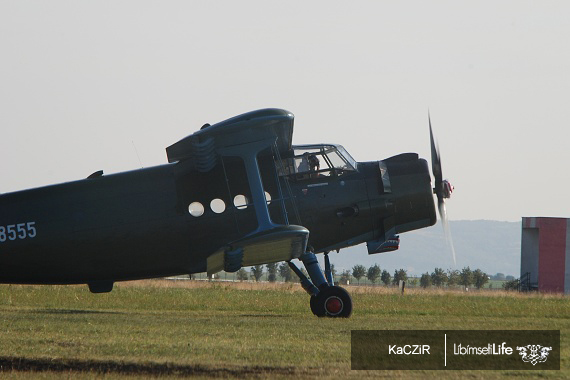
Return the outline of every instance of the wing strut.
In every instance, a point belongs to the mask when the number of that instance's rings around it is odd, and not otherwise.
[[[296,203],[295,197],[294,197],[288,180],[285,177],[284,181],[287,192],[287,195],[291,201],[291,204],[298,224],[300,225],[302,224],[299,212]],[[280,195],[283,212],[285,223],[289,224],[288,216],[285,205],[285,199],[282,191],[281,184],[278,173],[276,171],[276,180]],[[278,163],[278,169],[283,173],[285,173],[285,169],[283,165],[283,161],[280,154],[277,144],[274,145],[274,150],[276,158],[276,162]]]
[[[252,233],[252,235],[278,226],[271,221],[261,177],[257,160],[257,155],[263,150],[273,145],[274,141],[267,140],[263,140],[235,146],[222,148],[218,152],[223,156],[236,156],[242,158],[244,162],[251,193],[258,223],[258,229]]]

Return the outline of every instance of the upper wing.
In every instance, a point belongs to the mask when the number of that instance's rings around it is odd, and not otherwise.
[[[188,160],[192,161],[196,169],[202,172],[210,171],[216,164],[218,155],[222,149],[260,141],[275,140],[280,154],[291,150],[294,119],[294,115],[288,111],[280,109],[262,109],[237,116],[210,126],[205,126],[200,130],[170,146],[166,149],[169,162]]]

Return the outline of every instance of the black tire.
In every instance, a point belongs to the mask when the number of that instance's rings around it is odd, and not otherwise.
[[[343,288],[336,286],[329,286],[329,287],[322,289],[317,296],[311,297],[310,304],[312,313],[319,317],[344,318],[350,317],[352,310],[352,300],[348,292]]]
[[[310,299],[310,307],[313,314],[318,317],[324,317],[326,314],[324,308],[320,307],[319,308],[318,296],[319,295],[315,296],[311,296]]]

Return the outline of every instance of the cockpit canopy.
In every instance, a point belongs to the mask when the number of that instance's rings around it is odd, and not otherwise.
[[[357,170],[357,163],[341,145],[331,144],[319,144],[317,145],[298,145],[292,147],[293,157],[282,159],[282,165],[278,165],[279,173],[281,175],[293,176],[298,179],[318,177],[340,176]]]

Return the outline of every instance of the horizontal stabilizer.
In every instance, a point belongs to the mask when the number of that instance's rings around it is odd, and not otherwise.
[[[274,262],[285,261],[300,257],[305,251],[309,236],[309,232],[305,227],[293,225],[279,226],[265,230],[234,242],[218,250],[207,259],[207,271],[209,276],[222,270],[229,272],[234,272],[238,270],[242,267],[265,264]]]

